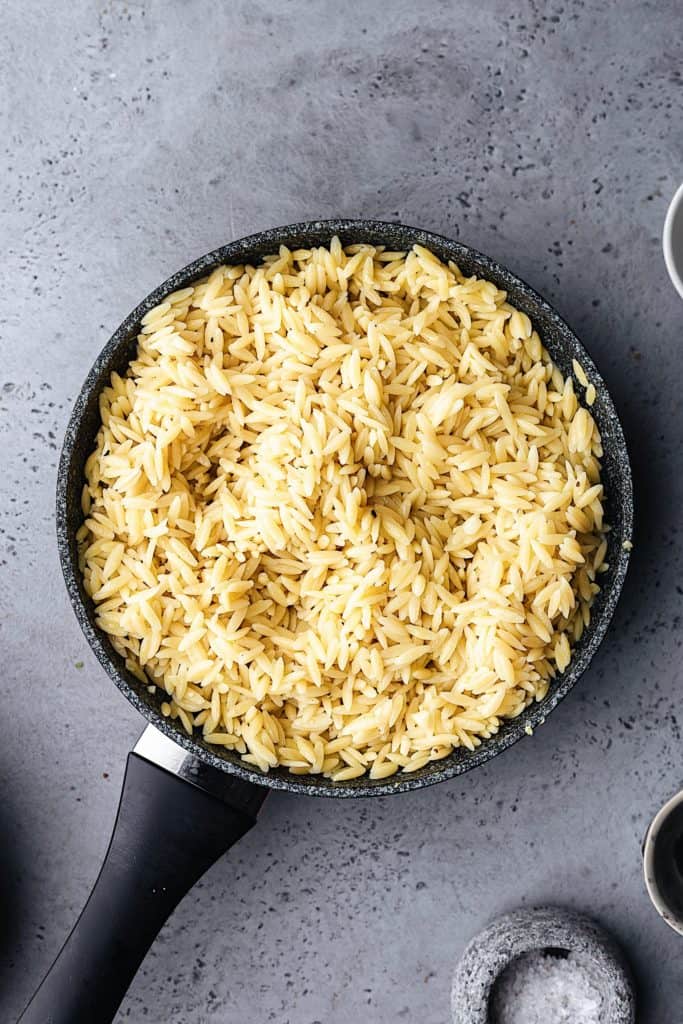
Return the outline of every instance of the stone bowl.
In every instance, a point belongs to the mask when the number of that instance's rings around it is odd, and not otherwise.
[[[451,1004],[453,1024],[495,1024],[490,1011],[491,998],[497,981],[508,966],[516,959],[526,953],[547,950],[555,954],[572,953],[584,964],[591,981],[602,992],[604,1003],[603,1024],[635,1024],[635,994],[630,969],[619,947],[611,936],[589,917],[560,907],[544,906],[511,912],[496,919],[470,941],[456,967],[452,981]]]

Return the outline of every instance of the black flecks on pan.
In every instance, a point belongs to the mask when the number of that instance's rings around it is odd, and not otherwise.
[[[93,365],[76,400],[64,441],[58,476],[57,503],[57,533],[62,568],[76,616],[99,661],[122,692],[148,721],[196,756],[215,767],[262,785],[311,795],[348,797],[392,794],[436,783],[473,769],[511,746],[530,729],[540,725],[585,671],[606,633],[626,575],[633,524],[633,499],[630,466],[624,436],[612,399],[590,356],[559,314],[527,284],[486,256],[461,243],[430,232],[398,224],[361,220],[329,220],[300,223],[271,229],[222,246],[175,273],[143,300],[115,331]],[[158,690],[152,694],[126,668],[106,636],[95,624],[95,608],[85,593],[78,568],[75,535],[83,519],[80,506],[85,461],[92,450],[99,425],[98,397],[114,370],[123,373],[134,354],[141,318],[169,293],[195,282],[221,264],[255,264],[284,245],[292,249],[326,245],[337,234],[344,245],[367,242],[402,252],[417,242],[442,259],[456,262],[464,273],[488,279],[507,292],[510,302],[529,316],[549,353],[564,375],[572,374],[572,359],[579,360],[598,395],[591,410],[602,436],[604,450],[603,469],[607,519],[612,528],[608,538],[608,571],[601,578],[601,590],[593,606],[590,626],[574,649],[569,667],[553,682],[544,700],[529,707],[519,717],[504,724],[497,735],[472,752],[459,748],[446,758],[409,774],[398,774],[387,780],[374,781],[364,778],[338,783],[312,776],[295,776],[280,768],[266,774],[244,763],[237,754],[205,744],[199,734],[189,738],[178,721],[163,718],[160,708],[165,696]]]

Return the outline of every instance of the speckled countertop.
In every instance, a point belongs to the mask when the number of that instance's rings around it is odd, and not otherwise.
[[[130,308],[171,271],[226,240],[281,222],[338,215],[402,220],[461,238],[509,266],[551,300],[581,335],[613,392],[632,450],[640,519],[631,572],[612,630],[588,674],[538,733],[468,777],[400,797],[358,802],[271,796],[254,831],[208,874],[168,922],[122,1007],[119,1021],[224,1024],[241,1019],[279,1024],[445,1023],[453,964],[468,938],[495,914],[523,903],[558,902],[594,913],[622,941],[634,965],[642,996],[641,1024],[683,1023],[683,942],[654,914],[641,883],[640,842],[653,812],[683,783],[682,554],[683,306],[666,279],[659,239],[667,200],[683,177],[683,55],[679,3],[520,2],[327,3],[84,2],[48,5],[7,0],[0,43],[5,108],[2,112],[3,261],[0,387],[0,655],[3,663],[0,762],[0,1019],[14,1020],[81,909],[107,843],[126,756],[142,725],[91,656],[68,605],[55,554],[53,502],[57,450],[72,401],[97,351]]]

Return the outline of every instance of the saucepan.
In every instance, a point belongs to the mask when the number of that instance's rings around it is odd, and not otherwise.
[[[542,297],[506,269],[462,243],[400,224],[361,220],[332,220],[292,224],[236,240],[192,262],[155,289],[119,326],[94,363],[77,398],[63,444],[57,487],[57,537],[62,568],[73,608],[88,641],[106,673],[149,724],[129,758],[116,823],[101,872],[78,922],[22,1017],[23,1024],[94,1024],[111,1021],[150,944],[179,900],[211,864],[252,827],[269,788],[301,795],[346,798],[394,795],[450,779],[486,763],[543,722],[585,670],[605,635],[626,575],[633,522],[632,480],[625,440],[612,399],[592,360],[567,324]],[[162,716],[160,692],[134,678],[96,623],[94,605],[84,590],[79,570],[76,535],[83,519],[80,503],[85,461],[93,448],[99,422],[98,398],[114,370],[123,375],[133,355],[142,317],[168,294],[200,279],[221,264],[255,264],[283,244],[292,250],[327,245],[336,234],[344,245],[367,242],[400,252],[418,243],[445,261],[455,261],[464,273],[488,279],[507,292],[511,303],[528,315],[564,376],[572,373],[572,360],[579,360],[597,391],[592,411],[604,441],[603,478],[610,529],[606,559],[609,564],[593,607],[591,624],[575,647],[570,665],[552,684],[545,699],[532,705],[474,751],[461,749],[414,772],[376,781],[366,777],[337,782],[275,769],[265,774],[229,750],[207,746],[199,735],[187,736],[179,721]]]

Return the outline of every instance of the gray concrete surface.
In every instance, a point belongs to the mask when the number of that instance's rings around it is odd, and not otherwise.
[[[1,33],[3,250],[0,386],[0,652],[2,676],[0,843],[2,906],[0,1020],[14,1020],[81,908],[106,846],[127,753],[142,725],[91,657],[69,608],[56,558],[53,524],[54,467],[69,407],[95,354],[130,307],[174,268],[232,237],[298,218],[358,214],[406,221],[460,237],[508,265],[549,297],[577,328],[613,390],[633,451],[640,522],[631,574],[612,630],[587,677],[537,734],[469,777],[400,798],[341,803],[272,796],[256,831],[208,874],[166,925],[120,1011],[120,1021],[219,1024],[240,1020],[284,1024],[445,1023],[452,964],[471,935],[495,914],[522,904],[557,901],[595,914],[624,943],[639,979],[642,1024],[683,1022],[683,942],[655,915],[641,881],[640,842],[654,810],[683,783],[682,567],[683,306],[666,279],[659,239],[667,200],[683,177],[681,8],[676,0],[429,3],[157,2],[36,3],[7,0]]]

